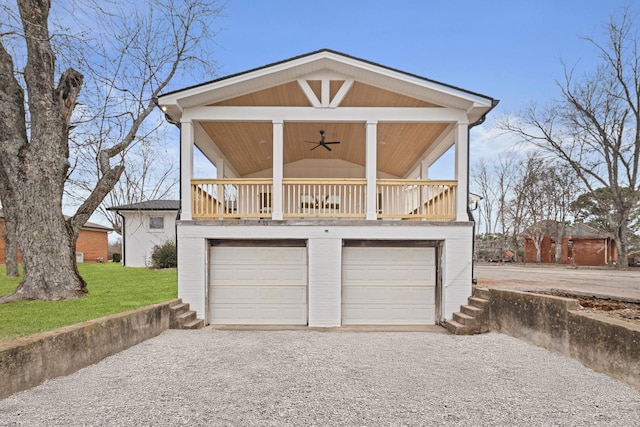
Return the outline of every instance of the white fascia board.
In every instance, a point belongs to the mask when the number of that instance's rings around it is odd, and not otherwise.
[[[217,81],[207,84],[160,97],[159,104],[168,106],[176,105],[180,110],[209,102],[204,99],[210,97],[206,95],[215,91],[221,91],[235,85],[246,85],[245,89],[238,92],[234,91],[232,96],[266,88],[301,78],[308,79],[343,79],[347,76],[382,87],[388,85],[376,85],[375,81],[382,77],[396,83],[388,86],[397,86],[399,82],[410,85],[412,89],[401,91],[406,95],[422,98],[429,98],[428,93],[418,94],[414,89],[436,92],[471,104],[471,108],[478,107],[488,110],[492,105],[491,99],[487,98],[408,74],[340,55],[330,52],[320,52],[314,55],[307,56]]]
[[[203,106],[188,109],[184,111],[182,119],[193,121],[270,121],[279,118],[289,121],[301,122],[308,121],[364,122],[405,122],[428,123],[464,123],[468,122],[466,114],[463,110],[448,108],[403,108],[381,107],[347,107],[331,109],[327,108],[299,107],[228,107]]]

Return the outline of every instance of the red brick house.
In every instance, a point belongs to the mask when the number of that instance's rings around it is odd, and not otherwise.
[[[580,223],[565,228],[562,239],[561,264],[589,266],[603,266],[613,264],[617,259],[617,250],[614,239],[608,234],[585,224]],[[557,239],[551,235],[543,235],[540,245],[540,263],[555,263]],[[529,237],[524,237],[524,252],[525,262],[536,262],[537,252],[533,239]],[[524,232],[525,236],[532,234]]]
[[[112,229],[96,223],[88,222],[81,228],[76,245],[77,262],[98,262],[98,258],[106,262],[108,259],[108,234]],[[0,264],[5,264],[5,224],[3,211],[0,208]],[[18,254],[18,262],[22,262],[20,254]]]

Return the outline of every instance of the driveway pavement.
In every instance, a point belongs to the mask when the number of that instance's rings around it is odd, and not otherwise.
[[[528,426],[640,425],[640,392],[605,375],[594,372],[577,362],[507,336],[493,333],[474,336],[457,336],[441,333],[399,332],[240,331],[223,331],[207,328],[197,331],[169,331],[69,376],[48,381],[40,386],[0,401],[0,426],[171,426],[178,425],[201,426],[393,426],[397,425]]]
[[[607,296],[625,300],[640,301],[640,268],[632,268],[623,270],[588,268],[579,268],[557,265],[536,265],[510,264],[476,264],[474,274],[479,286],[537,289],[556,289],[596,296]]]

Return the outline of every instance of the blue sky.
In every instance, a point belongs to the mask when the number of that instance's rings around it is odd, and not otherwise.
[[[597,62],[597,53],[594,46],[580,38],[587,35],[604,41],[603,24],[615,13],[630,5],[637,14],[640,10],[632,0],[481,0],[398,0],[394,2],[375,0],[327,0],[319,1],[297,0],[229,0],[222,19],[217,23],[222,28],[217,36],[211,58],[216,61],[219,70],[218,77],[243,71],[320,49],[327,48],[487,95],[501,101],[484,125],[472,131],[471,160],[488,159],[506,151],[523,149],[495,127],[495,120],[503,114],[517,114],[532,103],[543,105],[559,95],[555,81],[563,78],[562,60],[569,66],[577,65],[578,73],[592,70]],[[453,178],[450,154],[430,171],[431,178]],[[183,82],[174,82],[175,89],[188,85]]]
[[[262,1],[252,0],[229,0],[221,22],[223,29],[216,38],[217,51],[211,53],[220,68],[220,75],[227,75],[323,48],[328,48],[488,95],[501,100],[499,111],[518,111],[531,101],[544,102],[557,93],[554,81],[562,77],[561,59],[571,65],[578,63],[582,66],[592,65],[596,52],[587,42],[580,40],[579,35],[602,36],[602,23],[630,2],[615,0],[482,0],[398,0],[394,2],[375,0],[325,0],[321,1],[293,0]]]

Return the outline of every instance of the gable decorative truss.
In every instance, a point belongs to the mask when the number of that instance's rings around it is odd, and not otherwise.
[[[466,111],[470,122],[477,120],[492,106],[493,100],[489,97],[356,58],[330,50],[322,50],[312,53],[174,92],[160,96],[160,107],[174,120],[178,122],[184,109],[200,106],[217,106],[266,105],[275,101],[277,105],[283,105],[285,100],[278,102],[279,96],[288,96],[286,104],[290,106],[308,106],[316,108],[336,108],[342,106],[358,106],[348,104],[349,99],[362,99],[353,95],[357,91],[386,99],[392,94],[400,103],[385,106],[441,107]],[[294,86],[298,93],[293,93]]]

